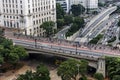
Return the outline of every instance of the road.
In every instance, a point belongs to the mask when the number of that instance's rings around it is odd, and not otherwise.
[[[66,28],[64,28],[55,35],[55,38],[61,39],[65,39],[65,35],[68,30],[71,26],[72,25],[68,26],[63,26]]]
[[[99,14],[88,23],[90,24],[87,24],[85,28],[80,35],[80,37],[82,37],[80,42],[84,42],[83,41],[85,42],[86,41],[88,36],[91,34],[94,29],[98,27],[99,24],[103,21],[105,17],[110,15],[112,12],[116,10],[116,7],[112,7],[110,8],[109,8],[105,10]]]

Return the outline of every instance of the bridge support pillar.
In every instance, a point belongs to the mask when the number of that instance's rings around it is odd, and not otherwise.
[[[104,77],[106,76],[105,73],[106,75],[105,70],[106,70],[105,65],[105,59],[106,58],[103,57],[99,58],[98,62],[97,73],[102,73]]]

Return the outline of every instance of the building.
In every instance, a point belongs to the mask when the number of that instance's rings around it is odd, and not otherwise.
[[[74,4],[78,5],[76,4],[80,4],[87,9],[97,9],[98,7],[98,0],[70,0],[68,1],[69,5],[69,10],[70,10],[72,5]]]
[[[69,11],[69,7],[68,0],[56,0],[56,3],[59,3],[66,13],[70,12]]]
[[[43,22],[48,21],[52,21],[56,22],[56,0],[0,0],[0,25],[5,27],[14,28],[22,29],[26,32],[23,32],[28,35],[38,36],[42,36],[44,35],[44,31],[40,26]]]
[[[91,10],[99,8],[98,7],[98,0],[88,0],[87,3],[87,8]]]

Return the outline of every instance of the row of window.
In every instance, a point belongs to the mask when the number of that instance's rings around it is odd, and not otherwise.
[[[33,15],[33,19],[36,18],[44,16],[51,14],[50,10],[49,12],[45,12],[41,14],[35,15]]]
[[[4,18],[16,19],[18,19],[18,16],[12,16],[4,15]]]
[[[12,9],[3,9],[3,13],[11,13],[9,14],[13,13],[14,15],[14,13],[19,14],[17,13],[23,14],[23,9],[22,11],[21,9],[19,13],[18,10]]]
[[[35,20],[33,21],[33,25],[38,25],[42,23],[47,21],[51,21],[51,17],[45,17],[47,18],[38,19],[40,20]]]
[[[4,26],[9,27],[19,28],[20,24],[19,26],[19,22],[13,23],[11,22],[13,21],[4,21]]]
[[[18,3],[19,0],[3,0],[3,3]],[[21,5],[22,4],[22,0],[20,0]]]

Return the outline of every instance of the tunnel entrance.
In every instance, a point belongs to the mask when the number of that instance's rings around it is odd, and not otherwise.
[[[96,72],[97,71],[96,68],[89,66],[87,68],[87,74],[91,75],[92,77]]]

